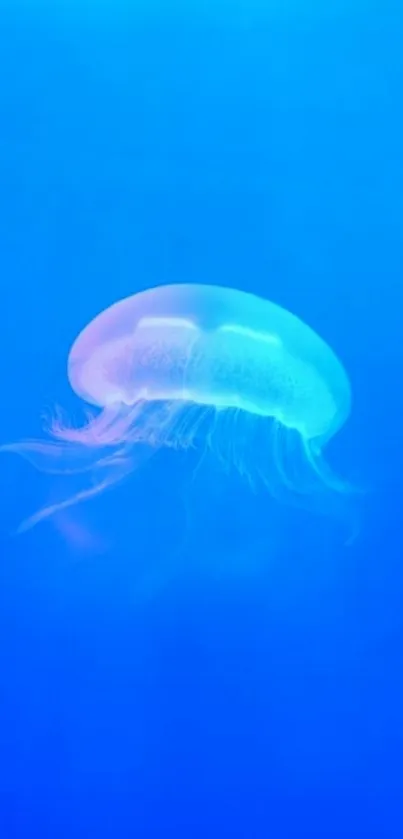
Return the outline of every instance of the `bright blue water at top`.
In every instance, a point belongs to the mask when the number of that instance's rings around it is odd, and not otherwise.
[[[3,4],[0,13],[1,346],[2,442],[40,433],[40,415],[57,401],[73,412],[78,406],[66,383],[65,360],[70,343],[87,321],[117,298],[161,282],[217,282],[259,293],[298,313],[334,347],[351,375],[354,394],[353,417],[328,452],[339,471],[369,487],[360,536],[348,550],[332,526],[302,514],[291,518],[281,509],[271,519],[264,498],[248,495],[229,481],[224,500],[214,484],[215,504],[182,502],[186,467],[167,458],[71,520],[44,526],[16,541],[6,537],[9,528],[42,502],[51,485],[20,462],[5,457],[1,471],[0,704],[0,832],[3,837],[246,837],[392,837],[401,835],[402,675],[401,401],[402,205],[402,13],[389,4],[220,2],[216,5],[104,3]]]

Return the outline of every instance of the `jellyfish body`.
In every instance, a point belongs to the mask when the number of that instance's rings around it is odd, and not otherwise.
[[[244,292],[212,285],[169,285],[143,291],[114,304],[95,318],[75,340],[68,358],[68,378],[75,393],[95,409],[85,425],[77,429],[57,416],[51,424],[49,442],[27,441],[2,448],[19,452],[43,470],[57,472],[90,472],[90,485],[56,507],[67,506],[99,492],[134,469],[145,454],[164,447],[185,449],[192,447],[211,450],[225,465],[234,467],[253,484],[263,483],[273,495],[293,500],[327,491],[343,493],[346,485],[326,465],[322,452],[326,443],[346,421],[350,410],[351,394],[347,373],[331,349],[309,326],[276,304]],[[45,508],[30,520],[31,524],[54,512],[55,506]]]

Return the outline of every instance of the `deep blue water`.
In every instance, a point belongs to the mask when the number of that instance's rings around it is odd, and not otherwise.
[[[204,837],[299,839],[400,837],[402,833],[403,682],[402,395],[403,211],[402,12],[390,3],[294,2],[140,3],[117,2],[23,3],[3,0],[0,6],[0,278],[2,313],[0,334],[1,442],[41,434],[43,413],[58,404],[80,412],[66,379],[66,353],[79,330],[98,312],[116,300],[148,286],[171,282],[214,282],[258,293],[287,307],[313,326],[336,350],[351,376],[354,398],[352,417],[329,448],[329,458],[340,473],[365,487],[359,536],[349,548],[332,521],[278,507],[229,480],[223,498],[216,475],[187,516],[187,460],[165,455],[124,485],[57,523],[46,523],[15,539],[7,534],[48,497],[53,482],[16,458],[3,455],[0,482],[0,835],[6,839]]]

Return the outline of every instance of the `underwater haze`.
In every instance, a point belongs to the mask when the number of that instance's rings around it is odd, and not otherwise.
[[[344,366],[352,390],[351,411],[324,448],[326,463],[344,487],[321,504],[285,503],[254,478],[270,447],[261,431],[242,437],[243,461],[239,465],[240,428],[223,424],[219,458],[201,445],[165,447],[150,458],[140,440],[134,466],[116,484],[76,505],[63,505],[65,498],[80,498],[81,476],[46,474],[5,448],[0,455],[0,839],[167,839],[394,839],[403,836],[403,571],[402,502],[403,432],[401,419],[403,266],[403,11],[391,2],[220,0],[213,2],[4,0],[0,4],[0,276],[2,315],[0,335],[1,445],[46,440],[49,426],[71,431],[86,425],[89,407],[69,386],[68,355],[78,335],[97,315],[121,299],[158,286],[216,286],[256,295],[294,314],[323,339]],[[19,527],[42,509],[56,511],[29,530]]]

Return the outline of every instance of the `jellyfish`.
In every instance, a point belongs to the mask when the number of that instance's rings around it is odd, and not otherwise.
[[[273,497],[296,503],[328,493],[342,495],[347,491],[347,483],[333,473],[323,454],[326,445],[348,418],[351,402],[351,390],[347,374],[334,352],[317,333],[293,314],[273,302],[243,291],[211,285],[177,284],[152,288],[122,299],[99,314],[75,339],[68,358],[68,376],[72,389],[88,405],[85,423],[78,427],[57,412],[50,423],[46,440],[28,440],[1,446],[2,450],[18,452],[43,471],[65,474],[83,473],[89,476],[84,488],[61,501],[46,506],[25,522],[24,529],[57,511],[102,492],[136,469],[151,454],[163,448],[209,452],[226,468],[233,469],[253,486],[263,486]]]

